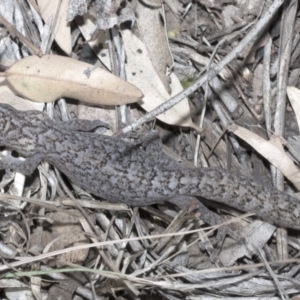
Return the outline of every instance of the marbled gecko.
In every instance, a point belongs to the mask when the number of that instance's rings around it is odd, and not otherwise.
[[[246,212],[254,212],[264,220],[285,227],[300,229],[300,202],[289,195],[274,189],[259,184],[245,176],[217,168],[192,168],[184,167],[170,158],[161,151],[161,146],[158,140],[136,144],[132,144],[121,139],[93,133],[83,132],[78,130],[85,130],[92,126],[92,122],[82,120],[66,122],[56,122],[52,120],[44,113],[36,111],[18,111],[8,105],[0,104],[0,146],[4,146],[19,153],[27,161],[23,161],[11,156],[1,156],[0,169],[12,169],[29,176],[42,160],[54,166],[67,176],[70,180],[87,191],[108,201],[121,202],[131,206],[143,206],[165,201],[177,202],[176,196],[199,196],[222,203]]]

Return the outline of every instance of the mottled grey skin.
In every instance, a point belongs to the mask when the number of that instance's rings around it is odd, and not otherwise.
[[[92,133],[80,132],[70,128],[85,129],[92,127],[93,122],[54,122],[44,113],[34,111],[20,112],[8,105],[0,104],[0,145],[16,151],[22,156],[28,158],[24,162],[12,157],[1,157],[0,168],[15,170],[29,176],[35,169],[39,162],[45,161],[56,167],[73,182],[87,191],[110,201],[123,203],[133,206],[143,206],[159,202],[170,201],[177,196],[199,196],[226,204],[230,206],[246,212],[254,212],[264,220],[285,227],[300,229],[300,205],[298,200],[284,193],[259,184],[244,176],[221,169],[207,168],[186,168],[171,159],[161,151],[160,142],[157,140],[134,145],[119,139]]]

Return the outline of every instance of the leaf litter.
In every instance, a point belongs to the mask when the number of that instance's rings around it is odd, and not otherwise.
[[[299,127],[299,20],[295,17],[298,10],[297,1],[238,1],[119,1],[87,0],[55,1],[9,1],[0,4],[1,18],[7,20],[1,28],[0,55],[6,81],[0,83],[0,101],[22,109],[41,109],[44,102],[48,113],[57,120],[69,118],[103,119],[112,125],[113,133],[126,131],[126,125],[139,124],[140,134],[153,128],[159,132],[168,155],[184,164],[226,168],[244,174],[266,185],[273,185],[290,193],[297,193],[299,172]],[[1,253],[8,263],[0,265],[3,276],[0,280],[6,299],[20,299],[16,286],[27,290],[28,299],[46,297],[72,299],[79,296],[84,299],[107,299],[112,296],[125,298],[154,297],[165,299],[213,299],[228,296],[240,298],[252,296],[271,299],[290,298],[299,294],[299,245],[295,232],[280,230],[271,225],[212,202],[205,201],[200,215],[197,209],[198,199],[192,207],[181,210],[166,203],[152,207],[130,209],[118,204],[111,204],[106,210],[97,206],[101,203],[69,182],[47,164],[43,164],[29,179],[20,174],[5,174],[0,184],[2,189],[1,200],[5,216],[1,222]],[[88,222],[69,200],[75,197],[88,217]],[[166,111],[155,108],[171,102],[177,98],[182,101]],[[89,78],[83,70],[91,70],[98,75],[90,84],[82,83]],[[216,239],[225,229],[231,230],[235,239],[227,235],[224,241]],[[221,72],[218,68],[228,56],[232,56]],[[217,226],[208,227],[206,212]],[[147,112],[157,117],[156,121],[147,118]],[[31,55],[43,51],[42,59]],[[27,99],[39,102],[38,107]],[[93,91],[100,93],[101,97],[94,96]],[[210,77],[207,86],[204,76]],[[218,70],[213,75],[210,70]]]

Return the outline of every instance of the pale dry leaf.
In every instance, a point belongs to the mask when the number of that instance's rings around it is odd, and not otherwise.
[[[0,103],[8,104],[15,108],[15,109],[23,111],[33,110],[37,110],[42,111],[45,104],[33,102],[20,97],[16,95],[10,90],[8,86],[3,84],[0,81]]]
[[[297,88],[292,86],[288,86],[287,89],[287,94],[290,102],[292,106],[295,113],[298,125],[299,130],[300,128],[300,90]]]
[[[162,5],[162,0],[143,0],[142,2],[146,4],[148,6],[152,8],[154,8],[161,7]]]
[[[235,125],[231,125],[226,128],[242,139],[252,147],[272,164],[283,173],[285,177],[291,181],[299,190],[300,188],[300,172],[299,168],[295,165],[293,161],[285,152],[282,146],[281,141],[279,137],[272,137],[269,141],[265,140],[259,136],[252,132],[242,127]]]
[[[52,102],[61,97],[68,97],[90,103],[101,105],[119,105],[136,102],[142,98],[143,94],[138,88],[103,69],[94,66],[71,58],[55,55],[46,55],[41,58],[34,56],[27,57],[17,62],[8,69],[5,73],[7,79],[14,91],[24,97],[37,102]]]
[[[239,259],[245,257],[252,258],[253,254],[249,245],[251,243],[256,245],[257,247],[262,248],[269,240],[274,233],[276,227],[268,223],[257,220],[254,221],[249,224],[242,220],[239,223],[243,223],[244,227],[239,231],[240,236],[245,237],[248,243],[240,243],[236,241],[229,237],[225,239],[221,250],[219,254],[219,258],[224,266],[232,266]]]
[[[147,50],[143,42],[136,37],[130,30],[122,30],[122,36],[126,50],[127,60],[125,67],[128,81],[138,87],[144,94],[144,98],[137,103],[144,109],[149,112],[183,90],[180,81],[174,73],[171,73],[171,85],[172,93],[170,96],[168,93],[156,72],[148,55]],[[188,100],[185,99],[164,113],[156,117],[160,120],[168,124],[193,128],[199,131],[200,130],[192,121],[190,117],[190,110]]]
[[[0,283],[1,289],[4,292],[2,293],[6,296],[0,297],[10,300],[20,299],[33,300],[35,299],[32,293],[31,288],[29,285],[24,283],[20,280],[4,278],[5,279],[1,279]]]
[[[31,279],[31,290],[34,296],[34,299],[42,299],[42,281],[43,281],[41,277],[37,276],[32,276]],[[28,299],[27,299],[25,300],[30,300]]]
[[[262,99],[263,89],[263,65],[261,64],[259,64],[256,68],[254,72],[252,87],[252,91],[253,104],[255,104],[259,102],[259,99]]]
[[[42,17],[46,24],[52,23],[56,20],[56,23],[53,32],[55,40],[59,46],[67,55],[71,55],[72,50],[71,35],[71,31],[69,22],[67,20],[67,15],[69,0],[54,0],[50,1],[46,0],[37,0],[39,9]],[[58,15],[57,14],[57,10],[59,10]],[[58,18],[56,19],[56,14]]]
[[[88,11],[82,17],[83,21],[83,23],[81,19],[77,18],[76,17],[75,21],[86,41],[88,41],[89,46],[93,49],[94,52],[107,69],[111,70],[111,62],[109,56],[108,50],[108,46],[106,42],[107,38],[106,32],[105,32],[100,35],[99,35],[94,39],[91,38],[91,34],[95,28],[96,20],[95,16],[94,16]],[[101,47],[98,46],[101,45]]]
[[[114,108],[106,107],[107,108],[95,107],[88,105],[81,105],[80,103],[77,105],[74,104],[75,108],[77,108],[77,114],[76,114],[79,119],[94,120],[101,120],[109,124],[110,128],[105,134],[109,135],[113,135],[111,134],[116,131],[116,113]]]
[[[50,211],[47,215],[47,217],[55,222],[51,226],[51,231],[44,231],[42,234],[42,245],[45,252],[58,250],[72,246],[83,245],[89,242],[89,240],[83,232],[78,220],[80,219],[80,213],[78,217],[60,212],[56,212],[50,213]],[[54,258],[56,258],[62,261],[76,263],[80,264],[84,261],[88,254],[88,249],[81,249],[76,251],[66,252]],[[29,241],[32,248],[35,242],[36,236],[38,234],[35,229]],[[61,266],[61,263],[54,260],[51,265]],[[71,210],[69,211],[75,213],[75,210]]]
[[[139,31],[141,38],[145,45],[148,51],[148,54],[155,70],[165,87],[170,94],[171,90],[169,83],[169,77],[165,74],[167,74],[167,68],[172,68],[173,64],[173,60],[172,56],[170,52],[168,40],[164,23],[160,20],[164,18],[164,12],[162,7],[149,7],[142,3],[143,2],[138,2],[137,11],[137,22]]]

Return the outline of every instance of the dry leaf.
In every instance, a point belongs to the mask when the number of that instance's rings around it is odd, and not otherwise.
[[[179,80],[174,73],[171,73],[171,87],[172,93],[170,96],[153,67],[145,46],[142,41],[137,38],[130,30],[122,30],[122,35],[126,51],[127,58],[127,62],[125,66],[128,81],[137,86],[144,94],[144,98],[138,102],[142,107],[144,109],[149,112],[155,108],[183,90]],[[188,100],[185,99],[164,113],[156,117],[160,120],[168,124],[194,128],[198,131],[200,130],[192,121],[190,117],[190,110]]]
[[[77,217],[72,215],[61,212],[49,212],[46,216],[50,219],[54,221],[51,227],[51,231],[44,231],[42,234],[42,245],[44,249],[44,252],[49,251],[54,251],[62,249],[67,247],[79,245],[83,245],[89,242],[88,238],[82,231],[82,229],[79,223],[80,216]],[[79,249],[81,250],[72,251],[65,253],[55,257],[53,261],[48,263],[54,266],[60,266],[63,264],[61,262],[57,261],[57,259],[63,262],[82,263],[86,258],[88,254],[88,249]],[[32,248],[35,243],[37,232],[35,229],[29,241]],[[69,210],[70,212],[77,213],[77,210]]]
[[[44,104],[30,101],[17,96],[11,91],[7,85],[1,85],[0,83],[0,103],[8,104],[15,108],[15,109],[23,111],[33,110],[37,110],[42,111],[44,107]]]
[[[286,154],[278,137],[273,137],[269,141],[265,140],[259,136],[252,132],[242,127],[235,125],[227,126],[227,129],[232,132],[243,140],[250,145],[259,153],[278,169],[283,173],[286,178],[288,178],[300,191],[300,171],[298,167],[294,163],[292,159]]]
[[[56,22],[55,27],[53,31],[55,40],[61,49],[68,55],[70,55],[72,51],[71,34],[70,24],[67,20],[68,0],[54,0],[50,1],[46,0],[37,0],[39,9],[42,17],[46,24],[53,24],[53,22]],[[59,9],[58,14],[56,13]]]
[[[106,71],[89,64],[71,58],[54,55],[46,55],[41,58],[34,56],[30,56],[17,62],[8,69],[5,73],[8,81],[14,90],[22,96],[36,102],[52,102],[61,97],[67,97],[94,104],[109,105],[119,105],[136,102],[141,99],[143,95],[141,91],[133,85]]]
[[[243,257],[251,258],[253,254],[253,249],[249,248],[249,243],[254,244],[261,249],[269,240],[273,234],[276,229],[276,227],[270,224],[257,220],[255,220],[249,224],[242,220],[239,222],[246,226],[239,231],[240,236],[246,237],[247,243],[238,243],[230,237],[226,238],[224,242],[221,250],[219,254],[219,258],[224,266],[232,266],[239,259]]]
[[[109,124],[110,128],[104,133],[107,135],[112,135],[114,131],[115,132],[117,127],[116,120],[116,113],[114,108],[106,107],[96,107],[88,105],[81,105],[81,103],[77,103],[79,104],[69,104],[69,108],[72,105],[74,106],[74,111],[76,108],[77,112],[76,114],[78,118],[78,119],[91,120],[100,120],[105,122]]]
[[[137,11],[137,22],[139,31],[141,38],[144,43],[146,47],[153,66],[157,74],[161,80],[169,94],[171,91],[169,84],[169,79],[167,75],[167,67],[172,68],[173,64],[173,60],[172,56],[170,52],[168,41],[166,34],[165,21],[164,12],[161,6],[156,8],[146,6],[143,2],[138,2]],[[161,1],[158,3],[161,5]],[[163,18],[164,22],[161,21]]]
[[[108,44],[106,43],[107,37],[107,33],[106,31],[96,37],[94,38],[96,39],[91,39],[91,34],[94,30],[96,22],[96,18],[88,11],[82,17],[82,19],[76,18],[75,21],[86,41],[88,41],[89,46],[93,49],[94,52],[105,67],[109,70],[111,70],[111,62],[109,57],[108,48]],[[101,47],[98,46],[101,45]]]
[[[287,89],[287,94],[291,104],[295,113],[298,125],[298,128],[300,128],[300,104],[299,100],[300,98],[300,91],[298,88],[290,86],[288,86]]]
[[[143,0],[142,2],[151,8],[163,7],[162,6],[162,0]]]

